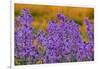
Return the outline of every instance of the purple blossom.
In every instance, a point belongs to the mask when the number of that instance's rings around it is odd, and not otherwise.
[[[57,17],[60,22],[54,21],[56,20],[50,21],[48,23],[48,27],[47,32],[46,32],[42,30],[34,31],[36,30],[32,27],[32,23],[33,19],[28,9],[22,9],[21,12],[21,14],[17,19],[20,26],[21,27],[16,26],[18,24],[15,24],[15,53],[15,57],[20,59],[20,60],[24,60],[22,61],[23,63],[25,58],[27,65],[29,61],[31,64],[35,64],[37,60],[41,60],[44,63],[56,63],[67,62],[84,61],[90,61],[94,60],[94,50],[93,52],[94,46],[94,36],[92,24],[91,24],[87,18],[85,21],[86,25],[86,29],[87,29],[86,33],[88,37],[88,43],[86,43],[84,42],[80,33],[80,26],[74,21],[67,18],[62,14],[57,14]]]

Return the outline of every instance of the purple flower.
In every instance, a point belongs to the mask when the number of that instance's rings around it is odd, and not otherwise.
[[[23,9],[22,11],[21,9],[21,13],[20,17],[19,15],[17,19],[20,23],[21,24],[30,25],[32,23],[33,19],[31,15],[27,9]]]
[[[21,14],[17,19],[20,26],[20,28],[16,26],[15,27],[15,57],[19,58],[21,61],[21,59],[25,59],[28,65],[28,62],[30,62],[34,64],[36,61],[40,60],[44,63],[54,63],[67,62],[84,61],[92,61],[94,58],[94,50],[93,52],[94,46],[94,36],[92,24],[90,23],[88,19],[85,20],[86,24],[86,27],[87,31],[86,31],[88,38],[88,43],[86,43],[84,42],[80,33],[80,26],[73,20],[71,20],[67,18],[62,14],[57,14],[58,21],[59,19],[60,21],[58,22],[54,20],[48,22],[48,27],[47,32],[46,32],[42,30],[35,31],[31,24],[32,24],[33,19],[28,9],[23,9],[22,11],[21,9]],[[24,62],[23,60],[22,62]],[[30,58],[32,59],[29,59]]]
[[[66,18],[63,14],[57,14],[57,18],[60,20],[64,22]]]

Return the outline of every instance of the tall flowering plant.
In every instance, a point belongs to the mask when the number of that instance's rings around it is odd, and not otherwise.
[[[21,10],[21,14],[17,19],[18,23],[15,23],[15,62],[16,66],[18,63],[16,63],[19,59],[19,63],[22,64],[29,64],[46,63],[58,63],[67,62],[84,61],[90,61],[94,60],[94,50],[93,52],[94,46],[94,38],[93,27],[92,23],[90,23],[88,19],[89,18],[85,19],[86,28],[86,32],[88,37],[88,42],[86,43],[82,38],[80,31],[80,25],[79,25],[73,20],[71,20],[67,17],[62,14],[57,14],[57,17],[59,21],[58,23],[56,20],[52,20],[48,22],[48,28],[46,32],[42,30],[35,31],[34,27],[32,27],[32,23],[33,19],[31,14],[30,13],[28,9],[23,9]]]

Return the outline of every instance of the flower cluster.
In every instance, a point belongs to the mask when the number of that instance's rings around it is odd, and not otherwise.
[[[88,38],[88,43],[84,42],[80,33],[80,25],[78,25],[75,21],[71,20],[67,17],[62,14],[57,14],[57,18],[61,21],[58,22],[54,20],[48,22],[48,27],[47,31],[40,30],[36,31],[35,30],[32,26],[31,24],[32,24],[33,19],[28,9],[24,9],[21,11],[21,15],[17,18],[18,23],[19,24],[15,23],[15,58],[18,58],[20,61],[20,63],[25,64],[26,61],[26,64],[46,63],[56,63],[67,62],[84,61],[90,61],[94,60],[94,50],[93,52],[94,46],[94,38],[93,27],[92,23],[90,23],[88,19],[85,19],[86,27],[87,31],[86,31]]]
[[[28,10],[29,9],[24,9],[22,10],[21,11],[21,16],[18,17],[17,20],[19,23],[16,23],[15,26],[15,57],[19,58],[24,61],[26,61],[27,58],[30,58],[31,55],[34,55],[35,51],[33,53],[33,48],[34,50],[33,45],[32,43],[34,38],[33,31],[34,30],[31,24],[32,24],[33,19]]]

